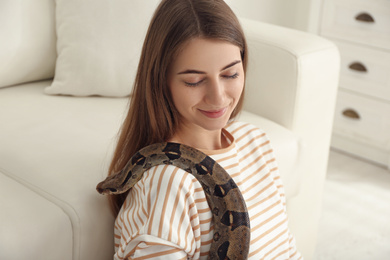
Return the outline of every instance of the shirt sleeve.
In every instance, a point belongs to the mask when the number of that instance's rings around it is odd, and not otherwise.
[[[286,219],[288,219],[287,212],[286,201],[285,190],[280,174],[278,167],[277,161],[271,144],[269,139],[266,134],[265,137],[267,141],[268,139],[268,144],[269,148],[268,148],[271,152],[266,155],[267,164],[269,165],[271,173],[273,177],[274,182],[278,190],[278,193],[280,197],[281,202],[283,205],[284,212]],[[288,229],[288,240],[289,248],[288,252],[289,258],[291,260],[299,260],[303,259],[300,253],[297,249],[295,239],[293,235],[291,233],[289,227]]]
[[[263,143],[259,144],[262,146],[261,150],[267,151],[264,155],[265,164],[266,164],[269,169],[271,175],[276,188],[277,188],[280,199],[284,207],[285,213],[287,212],[286,205],[286,198],[284,185],[280,174],[279,169],[277,158],[275,157],[275,153],[271,141],[265,132],[259,129],[259,134],[260,132],[263,137],[262,138]]]
[[[208,241],[212,239],[211,214],[202,187],[195,177],[181,169],[174,166],[164,165],[159,165],[145,172],[141,180],[131,189],[123,206],[117,217],[115,225],[115,241],[116,251],[114,259],[182,259],[201,258],[207,248]]]
[[[303,258],[299,251],[297,249],[295,239],[293,235],[292,235],[289,230],[289,246],[290,244],[289,251],[289,259],[292,260],[302,260]]]
[[[155,260],[160,259],[187,259],[187,253],[181,248],[177,245],[171,242],[152,235],[141,235],[133,237],[126,246],[124,251],[125,255],[125,258],[119,257],[119,255],[114,259],[151,259]]]
[[[288,221],[286,202],[285,190],[280,174],[277,161],[274,152],[271,142],[266,133],[260,130],[264,136],[262,140],[265,140],[262,145],[264,150],[269,151],[265,154],[264,158],[269,168],[271,176],[272,176],[274,184],[278,191],[278,195],[283,206],[285,218]],[[288,244],[287,242],[288,250],[288,259],[293,260],[299,260],[303,259],[299,251],[297,250],[295,238],[291,233],[289,228],[287,226],[288,238]]]

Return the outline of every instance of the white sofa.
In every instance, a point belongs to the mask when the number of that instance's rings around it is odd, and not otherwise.
[[[106,175],[118,129],[126,111],[128,97],[123,97],[131,88],[131,74],[136,62],[142,37],[156,2],[135,0],[130,5],[124,1],[117,1],[105,6],[104,0],[58,0],[22,1],[4,0],[0,9],[1,24],[0,37],[2,45],[0,52],[0,259],[67,259],[80,260],[113,259],[113,220],[106,199],[95,191],[95,187]],[[338,51],[334,44],[317,36],[271,25],[242,19],[249,45],[250,58],[246,89],[246,105],[240,119],[257,125],[267,131],[273,143],[286,190],[290,227],[296,238],[299,249],[306,259],[311,259],[316,245],[317,227],[321,211],[321,200],[327,162],[338,77],[339,60]],[[125,43],[112,46],[126,33],[116,31],[131,28],[135,23],[138,31],[129,33],[135,38],[123,36]],[[118,53],[104,53],[110,47]],[[119,27],[107,30],[107,25]]]

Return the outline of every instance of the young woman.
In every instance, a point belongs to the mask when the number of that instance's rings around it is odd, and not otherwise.
[[[232,121],[242,108],[247,58],[247,47],[244,35],[237,18],[223,0],[163,0],[155,12],[145,39],[127,117],[124,122],[109,172],[113,174],[121,170],[132,156],[140,149],[154,143],[165,142],[175,142],[191,146],[209,155],[231,175],[242,193],[248,209],[251,228],[250,259],[301,259],[288,228],[284,192],[273,153],[265,133],[250,124]],[[115,259],[207,259],[213,236],[212,216],[202,187],[194,176],[175,166],[160,165],[147,170],[139,182],[127,193],[120,195],[111,195],[110,200],[117,218],[115,224]]]

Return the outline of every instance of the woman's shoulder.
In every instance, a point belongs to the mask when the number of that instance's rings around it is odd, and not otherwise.
[[[260,128],[250,123],[238,121],[231,121],[225,128],[234,138],[236,142],[242,139],[255,137],[260,135],[265,137],[266,133]]]
[[[265,131],[254,125],[250,123],[245,122],[233,121],[225,128],[233,138],[235,145],[237,151],[242,151],[244,150],[251,151],[254,149],[260,150],[262,151],[272,149],[270,141]]]
[[[142,204],[146,203],[159,202],[165,205],[167,201],[174,202],[178,196],[187,199],[183,200],[191,203],[200,196],[201,197],[205,196],[199,193],[202,191],[201,185],[193,175],[178,167],[172,165],[162,164],[154,166],[149,169],[145,170],[139,181],[130,190],[126,200],[129,201],[137,201]],[[129,205],[125,203],[125,207],[126,209]]]
[[[191,174],[187,172],[183,169],[179,167],[173,165],[167,164],[160,164],[152,167],[145,171],[143,176],[142,179],[145,180],[151,180],[151,181],[160,183],[163,182],[182,182],[183,180],[187,182],[193,182],[196,178]]]
[[[136,185],[140,188],[150,192],[153,191],[158,193],[159,189],[165,192],[195,193],[201,185],[198,181],[195,176],[181,168],[173,165],[165,164],[160,164],[147,169],[143,174],[143,175]]]

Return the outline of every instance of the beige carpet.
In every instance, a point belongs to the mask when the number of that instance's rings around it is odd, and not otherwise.
[[[325,191],[323,201],[323,210],[319,232],[319,236],[315,258],[315,260],[329,260],[333,259],[338,260],[390,260],[390,171],[384,168],[378,166],[332,150],[330,155],[327,178],[325,186]]]

